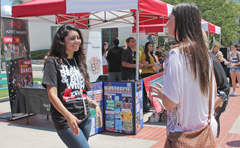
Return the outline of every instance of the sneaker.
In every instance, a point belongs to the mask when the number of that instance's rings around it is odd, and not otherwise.
[[[237,95],[236,92],[233,92],[229,94],[229,96],[233,96]]]

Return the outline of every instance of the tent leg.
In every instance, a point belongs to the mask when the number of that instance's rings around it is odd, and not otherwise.
[[[139,61],[139,11],[137,8],[136,15],[137,13],[136,20],[136,31],[137,35],[136,42],[137,40],[136,49],[136,80],[139,80],[139,63],[138,65]]]
[[[219,41],[221,47],[221,34],[218,36],[220,36],[220,40]]]
[[[209,30],[208,33],[208,40],[209,50],[212,48],[210,48],[209,35]]]

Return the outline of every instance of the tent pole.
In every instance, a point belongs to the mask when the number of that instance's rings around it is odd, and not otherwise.
[[[209,50],[212,48],[210,48],[209,35],[209,30],[208,33],[208,40]]]
[[[220,40],[219,41],[221,47],[221,34],[219,34],[220,38]]]
[[[136,12],[137,16],[136,17],[136,31],[137,35],[136,40],[137,44],[136,42],[136,80],[139,80],[139,63],[138,65],[139,61],[139,11],[137,8]]]
[[[2,51],[1,46],[2,48],[1,44],[1,40],[0,42],[0,74],[2,71]],[[1,26],[1,21],[2,19],[1,14],[2,16],[1,11],[1,0],[0,1],[0,29],[2,29]],[[1,32],[0,34],[0,40],[1,38]]]

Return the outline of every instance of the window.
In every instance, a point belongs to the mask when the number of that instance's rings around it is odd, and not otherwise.
[[[55,34],[60,26],[51,26],[51,41],[53,41],[53,37],[54,39]]]
[[[105,28],[107,29],[102,29],[102,45],[104,42],[108,42],[111,48],[112,45],[113,47],[112,42],[113,40],[118,37],[118,28]]]

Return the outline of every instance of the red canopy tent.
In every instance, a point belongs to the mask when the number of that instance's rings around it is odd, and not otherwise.
[[[139,10],[139,24],[147,24],[158,23],[162,22],[162,18],[167,18],[171,10],[172,6],[164,2],[157,0],[122,0],[121,2],[117,2],[114,0],[91,0],[91,3],[87,0],[82,0],[77,2],[77,0],[34,0],[29,2],[12,6],[12,17],[28,17],[27,19],[31,21],[44,22],[50,22],[60,24],[72,23],[82,28],[106,28],[113,27],[132,26],[137,23],[136,19],[137,15],[137,10]],[[73,11],[70,7],[71,3],[75,3],[75,7],[79,8]],[[94,10],[92,5],[99,5],[99,7],[94,7]]]
[[[19,17],[27,19],[31,21],[44,22],[49,22],[61,24],[74,24],[79,27],[91,29],[94,28],[109,28],[114,27],[133,26],[135,23],[137,27],[137,54],[139,51],[139,24],[145,24],[153,22],[161,22],[163,18],[167,18],[171,12],[172,6],[164,2],[157,0],[123,0],[119,1],[113,0],[74,0],[34,0],[29,2],[12,6],[12,17]],[[138,81],[138,63],[137,65],[136,76]],[[137,55],[137,64],[138,62],[138,53]]]

